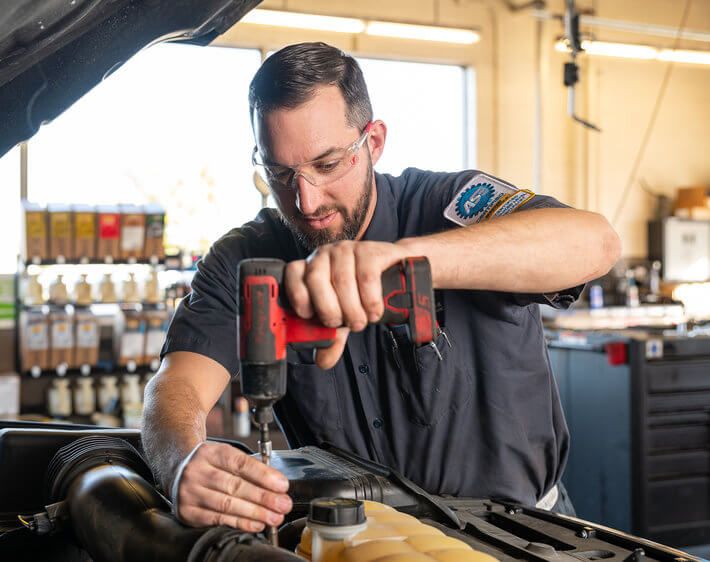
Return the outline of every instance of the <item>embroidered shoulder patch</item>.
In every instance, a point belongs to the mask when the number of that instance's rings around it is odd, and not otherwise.
[[[444,211],[444,216],[453,222],[462,226],[478,223],[489,218],[501,216],[508,214],[532,198],[534,194],[527,190],[520,190],[513,186],[485,174],[480,173],[476,175],[466,183],[462,189],[456,194]]]

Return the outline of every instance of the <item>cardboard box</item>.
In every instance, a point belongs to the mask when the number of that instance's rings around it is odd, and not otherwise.
[[[50,347],[49,338],[49,322],[47,316],[40,310],[28,310],[22,314],[21,319],[21,368],[22,372],[27,372],[35,370],[40,371],[49,368],[49,351]]]
[[[146,332],[145,346],[143,363],[150,366],[152,370],[157,370],[160,364],[160,354],[166,337],[170,319],[167,310],[149,310],[144,313]]]
[[[121,205],[121,225],[120,244],[121,252],[120,254],[123,259],[132,259],[139,260],[144,258],[146,216],[141,207],[134,205]]]
[[[85,258],[90,261],[96,258],[97,236],[97,216],[94,207],[87,205],[76,205],[72,206],[74,225],[74,255],[76,259],[81,260]]]
[[[120,258],[120,214],[118,206],[99,206],[97,209],[97,217],[98,235],[97,240],[96,257],[101,260],[110,261],[116,260]]]
[[[74,259],[73,248],[73,225],[71,209],[69,205],[59,204],[48,204],[49,226],[49,240],[50,258],[59,262],[68,261]]]
[[[710,187],[706,186],[695,186],[691,187],[682,187],[677,189],[677,195],[675,207],[677,209],[682,208],[687,209],[691,209],[695,207],[702,207],[710,209]]]
[[[75,365],[74,359],[75,339],[73,317],[63,309],[59,308],[51,311],[49,315],[50,333],[50,369],[73,368]]]
[[[133,309],[123,309],[123,315],[116,315],[116,326],[113,332],[118,336],[116,342],[117,346],[118,364],[123,367],[127,367],[131,371],[141,364],[144,356],[145,342],[145,320],[141,312]]]
[[[24,224],[23,235],[24,239],[23,250],[23,258],[26,263],[48,259],[49,255],[47,212],[43,206],[23,200],[22,204],[24,219]]]
[[[160,205],[154,204],[144,206],[145,220],[145,243],[144,254],[147,260],[152,260],[154,259],[161,260],[165,259],[164,240],[165,210]]]
[[[100,336],[98,321],[97,317],[88,310],[77,310],[75,317],[76,334],[75,363],[81,367],[85,365],[94,366],[98,363]]]

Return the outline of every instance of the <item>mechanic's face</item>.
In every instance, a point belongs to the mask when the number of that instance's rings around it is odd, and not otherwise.
[[[314,249],[320,245],[346,239],[357,239],[363,235],[374,211],[376,195],[373,167],[381,155],[386,135],[385,124],[377,120],[371,127],[371,131],[361,148],[355,153],[352,167],[339,179],[313,185],[303,175],[297,175],[290,187],[272,185],[272,193],[284,221],[308,249]],[[347,123],[345,102],[337,86],[324,86],[316,89],[312,98],[296,108],[272,110],[262,117],[254,116],[257,146],[262,158],[270,163],[293,167],[319,158],[330,151],[350,147],[364,132]]]

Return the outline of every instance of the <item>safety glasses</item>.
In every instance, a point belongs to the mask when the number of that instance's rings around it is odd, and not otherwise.
[[[368,122],[358,139],[350,146],[332,151],[327,156],[304,163],[294,167],[271,164],[262,160],[255,145],[252,155],[252,162],[265,181],[274,189],[295,189],[298,176],[302,176],[307,182],[314,186],[320,186],[336,181],[346,175],[359,161],[359,152],[368,137],[372,127],[372,122]]]

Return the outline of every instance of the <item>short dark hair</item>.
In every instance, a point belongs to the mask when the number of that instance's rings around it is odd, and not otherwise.
[[[290,45],[281,49],[267,58],[252,79],[249,90],[249,101],[250,117],[253,123],[255,111],[262,115],[273,109],[295,108],[308,100],[313,94],[316,87],[323,85],[337,85],[346,103],[346,118],[349,125],[362,129],[372,120],[373,112],[366,84],[361,70],[356,60],[339,49],[321,42],[310,42]]]

